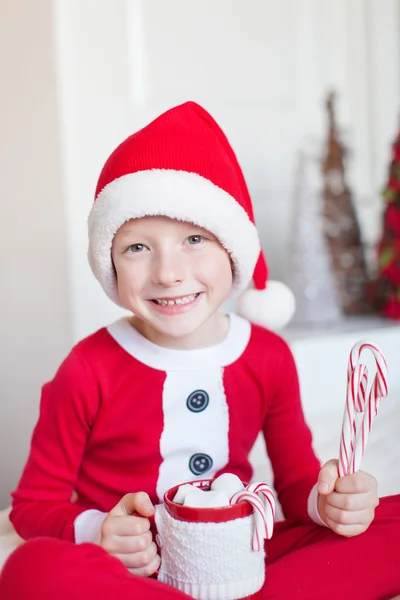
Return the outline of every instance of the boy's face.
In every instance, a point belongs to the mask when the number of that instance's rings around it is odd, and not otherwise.
[[[186,338],[215,316],[217,310],[230,294],[233,279],[230,258],[215,236],[195,225],[164,217],[158,216],[129,220],[117,232],[113,241],[112,256],[116,272],[119,296],[124,307],[160,334],[170,338]]]

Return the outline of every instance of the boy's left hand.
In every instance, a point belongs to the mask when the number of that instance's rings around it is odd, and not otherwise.
[[[375,509],[379,503],[377,492],[377,479],[365,472],[361,471],[339,478],[338,471],[338,460],[334,459],[329,461],[322,467],[318,479],[318,510],[321,518],[330,528],[338,534],[347,537],[353,537],[367,530],[374,518]]]

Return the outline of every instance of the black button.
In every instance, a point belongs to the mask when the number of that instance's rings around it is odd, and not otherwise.
[[[189,468],[194,475],[199,475],[203,474],[209,470],[213,466],[213,461],[211,457],[206,454],[198,453],[191,456],[189,463]]]
[[[201,412],[206,409],[209,403],[209,395],[203,390],[196,390],[190,394],[187,400],[187,408],[191,411],[196,413]]]

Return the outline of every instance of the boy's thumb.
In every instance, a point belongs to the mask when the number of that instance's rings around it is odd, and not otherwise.
[[[334,489],[336,481],[338,477],[338,459],[332,459],[324,464],[319,474],[317,486],[318,493],[323,495],[327,495],[331,493]]]
[[[154,507],[147,493],[143,492],[139,492],[135,493],[129,493],[122,497],[116,506],[108,513],[117,516],[123,516],[135,514],[146,517],[151,517],[154,513]]]

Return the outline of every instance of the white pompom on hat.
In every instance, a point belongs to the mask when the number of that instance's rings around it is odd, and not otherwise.
[[[233,291],[238,295],[237,312],[254,323],[274,330],[284,327],[293,315],[295,308],[294,295],[283,283],[268,281],[268,271],[255,224],[251,200],[243,174],[233,150],[221,128],[206,110],[194,102],[187,102],[169,110],[121,143],[106,161],[99,178],[94,203],[89,216],[89,244],[88,257],[92,270],[107,294],[115,303],[120,304],[111,251],[114,235],[123,223],[133,218],[159,215],[193,223],[213,233],[230,254],[233,264]],[[246,290],[252,279],[254,288]]]

